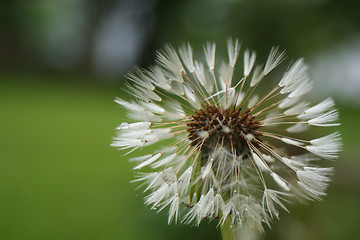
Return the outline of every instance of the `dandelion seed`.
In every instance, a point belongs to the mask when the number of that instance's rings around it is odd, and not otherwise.
[[[314,163],[320,158],[335,160],[341,149],[341,141],[339,132],[315,139],[303,139],[296,134],[306,131],[311,127],[337,126],[338,114],[333,100],[329,98],[313,106],[306,102],[301,101],[303,95],[311,90],[312,84],[307,75],[307,66],[302,59],[294,62],[272,88],[259,95],[256,91],[264,79],[283,61],[284,53],[275,48],[271,49],[269,56],[265,64],[255,64],[256,58],[255,52],[245,51],[243,61],[243,76],[233,76],[240,50],[239,42],[228,39],[228,52],[229,58],[219,64],[215,60],[216,44],[208,42],[204,48],[206,63],[195,59],[190,44],[184,45],[177,51],[168,44],[163,51],[157,53],[157,64],[148,70],[137,68],[128,75],[130,92],[137,101],[116,100],[116,102],[128,110],[130,118],[134,119],[134,123],[122,123],[117,129],[118,133],[113,142],[112,146],[131,152],[153,144],[167,146],[131,160],[137,163],[133,170],[142,171],[135,181],[141,182],[148,194],[145,203],[158,211],[169,208],[169,222],[181,220],[186,223],[200,224],[203,219],[219,219],[219,225],[228,223],[235,228],[246,226],[262,231],[264,224],[269,224],[272,219],[279,217],[279,209],[286,210],[285,203],[295,196],[307,199],[321,199],[325,194],[333,169],[317,167]],[[298,148],[299,155],[291,155],[288,149]],[[282,126],[284,131],[278,131]]]

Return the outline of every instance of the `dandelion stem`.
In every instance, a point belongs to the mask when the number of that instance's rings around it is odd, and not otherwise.
[[[224,222],[221,226],[220,228],[221,230],[222,240],[236,240],[234,230],[230,217],[228,216]]]

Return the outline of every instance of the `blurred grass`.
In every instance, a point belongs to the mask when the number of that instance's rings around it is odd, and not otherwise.
[[[111,137],[115,134],[114,129],[121,121],[123,117],[122,111],[112,100],[121,93],[120,87],[71,81],[59,78],[48,81],[47,77],[11,76],[2,76],[0,91],[2,116],[0,122],[1,141],[0,148],[1,159],[0,164],[0,239],[168,239],[168,236],[176,235],[180,238],[192,235],[180,225],[168,228],[166,214],[158,215],[144,207],[140,191],[135,190],[136,185],[128,182],[132,179],[131,165],[122,158],[122,153],[110,147]],[[217,238],[216,231],[212,230],[207,235],[211,240],[211,232]],[[189,229],[198,236],[195,229]]]
[[[157,214],[144,206],[141,191],[135,190],[136,184],[128,183],[132,178],[131,165],[122,157],[122,153],[110,147],[111,137],[115,134],[114,129],[124,118],[122,110],[112,100],[121,94],[120,85],[92,83],[50,76],[2,75],[0,85],[0,102],[1,106],[0,131],[0,239],[186,239],[220,239],[213,223],[209,224],[205,223],[198,229],[178,224],[167,225],[166,212]],[[343,106],[341,110],[342,125],[341,130],[344,139],[345,149],[340,160],[336,162],[337,174],[324,203],[312,203],[307,206],[290,206],[291,214],[282,214],[281,221],[277,221],[264,238],[269,239],[354,239],[360,235],[358,224],[360,191],[359,168],[359,147],[357,120],[354,116],[360,116],[360,108]]]

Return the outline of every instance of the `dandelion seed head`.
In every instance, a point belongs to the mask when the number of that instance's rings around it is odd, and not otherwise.
[[[273,47],[265,64],[256,64],[256,53],[246,49],[243,58],[237,58],[241,52],[238,40],[227,39],[229,57],[223,61],[215,61],[216,44],[209,42],[204,46],[204,62],[195,59],[190,44],[182,45],[177,52],[170,44],[157,54],[156,64],[147,70],[138,68],[129,74],[127,86],[131,95],[135,97],[137,101],[115,100],[119,104],[127,110],[129,118],[135,121],[131,123],[121,123],[117,128],[118,132],[111,145],[132,154],[152,145],[152,153],[130,158],[139,177],[134,181],[141,182],[146,193],[145,204],[158,211],[168,208],[169,216],[168,221],[190,223],[198,225],[204,219],[218,219],[220,225],[229,219],[234,228],[248,226],[262,232],[264,223],[269,225],[274,218],[279,218],[281,209],[287,211],[285,203],[295,198],[318,200],[326,196],[326,189],[330,182],[333,169],[320,167],[315,164],[320,158],[332,160],[336,159],[341,149],[341,138],[338,132],[314,139],[303,139],[299,134],[315,127],[330,127],[337,126],[338,115],[333,98],[329,98],[315,105],[302,100],[304,95],[311,90],[312,84],[307,74],[308,67],[302,59],[295,61],[275,84],[268,89],[259,90],[263,81],[268,81],[270,71],[274,71],[278,65],[283,63],[285,52]],[[237,76],[235,70],[241,59],[243,59],[243,76]]]

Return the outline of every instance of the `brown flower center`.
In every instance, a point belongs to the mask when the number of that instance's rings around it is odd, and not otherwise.
[[[249,110],[241,112],[241,108],[237,109],[228,109],[224,110],[220,107],[211,105],[207,105],[206,108],[196,111],[194,115],[191,117],[191,121],[187,124],[189,135],[188,137],[191,141],[191,146],[213,147],[219,144],[230,147],[239,155],[246,144],[245,137],[252,135],[253,138],[261,135],[257,130],[260,126],[259,122],[254,119]]]

